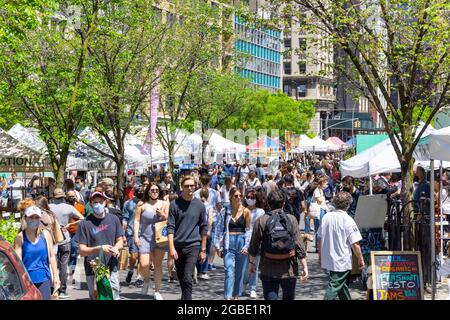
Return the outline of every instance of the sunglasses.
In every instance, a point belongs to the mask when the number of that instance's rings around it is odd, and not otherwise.
[[[183,188],[195,188],[195,185],[193,184],[191,185],[184,185]]]
[[[236,194],[235,193],[234,198],[242,198],[242,195],[240,194]]]
[[[150,189],[150,192],[153,193],[159,193],[159,189]]]

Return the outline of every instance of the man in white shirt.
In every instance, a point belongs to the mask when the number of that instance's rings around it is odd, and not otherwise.
[[[347,192],[339,192],[333,199],[333,204],[336,210],[329,212],[323,216],[317,235],[320,240],[319,261],[322,267],[329,271],[330,277],[324,300],[334,300],[338,295],[340,300],[351,300],[351,298],[346,281],[351,272],[352,266],[352,249],[356,256],[360,269],[363,269],[365,265],[360,246],[358,242],[362,239],[361,235],[357,226],[353,219],[346,213],[353,200],[351,194]]]
[[[25,187],[24,183],[20,180],[17,180],[17,174],[13,171],[12,176],[8,186],[10,189],[12,196],[12,204],[14,209],[17,209],[18,203],[22,200],[23,196],[23,188]]]

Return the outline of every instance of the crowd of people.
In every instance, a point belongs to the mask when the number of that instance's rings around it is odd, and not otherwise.
[[[208,281],[210,272],[217,272],[213,261],[222,258],[224,266],[223,298],[229,300],[248,294],[253,298],[278,299],[279,287],[283,292],[283,299],[294,299],[297,280],[307,281],[309,273],[306,259],[309,245],[313,245],[322,267],[331,272],[325,299],[350,299],[347,285],[352,267],[352,251],[361,269],[365,267],[359,244],[361,235],[354,221],[359,196],[368,192],[365,182],[349,176],[341,177],[337,160],[327,156],[307,164],[295,159],[280,163],[275,168],[267,164],[245,162],[207,165],[187,171],[174,170],[170,172],[156,166],[145,175],[127,177],[123,198],[119,199],[113,178],[104,178],[97,185],[89,187],[82,176],[72,176],[65,181],[63,188],[55,188],[50,195],[28,194],[26,198],[16,196],[16,205],[23,215],[22,228],[13,245],[44,299],[50,299],[52,294],[58,294],[60,299],[68,298],[67,287],[72,281],[78,256],[85,257],[84,266],[90,299],[96,299],[94,273],[90,262],[100,255],[105,256],[105,265],[110,269],[110,279],[114,299],[120,299],[118,260],[122,248],[129,250],[129,267],[125,282],[140,287],[142,295],[147,295],[150,287],[150,270],[154,273],[154,299],[162,300],[163,261],[167,253],[167,278],[172,282],[179,281],[182,300],[192,300],[193,284],[198,283],[198,278]],[[400,197],[401,181],[391,174],[382,174],[374,181],[374,193],[387,193],[391,198]],[[168,245],[160,246],[155,239],[155,224],[167,220]],[[423,168],[417,167],[416,174],[418,181],[414,197],[417,201],[428,189]],[[0,191],[8,190],[8,186],[19,185],[14,173],[10,182],[0,181]],[[448,207],[447,194],[443,189],[444,204]],[[59,231],[53,227],[56,220],[61,227]]]

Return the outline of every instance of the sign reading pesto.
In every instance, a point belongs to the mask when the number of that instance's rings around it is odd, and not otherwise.
[[[423,300],[423,286],[421,260],[420,252],[414,251],[371,251],[371,258],[373,289],[373,295],[375,300]]]

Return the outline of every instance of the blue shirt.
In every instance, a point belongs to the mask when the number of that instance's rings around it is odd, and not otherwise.
[[[218,182],[218,178],[216,174],[214,175],[212,175],[211,178],[211,188],[215,190],[216,190]]]
[[[51,279],[51,275],[49,266],[47,242],[46,242],[44,234],[41,231],[38,242],[35,244],[31,243],[23,231],[22,260],[22,261],[33,283],[41,283]]]
[[[231,211],[225,208],[221,210],[216,227],[214,235],[214,240],[213,238],[215,248],[219,249],[219,248],[227,250],[229,249],[229,225],[231,218]],[[251,237],[253,228],[251,224],[250,227],[246,227],[245,232],[245,243],[242,249],[248,249],[250,244]],[[227,214],[226,219],[225,218],[224,214]],[[225,221],[225,226],[224,224]]]
[[[123,215],[123,220],[127,222],[127,227],[125,233],[126,236],[134,236],[134,218],[135,210],[137,206],[138,199],[136,197],[125,202],[124,206]]]
[[[356,209],[358,200],[361,193],[359,189],[357,188],[355,188],[355,191],[351,194],[353,199],[353,201],[350,207],[347,211],[348,214],[353,218],[355,217]]]
[[[224,171],[227,175],[228,176],[234,176],[235,174],[235,170],[234,166],[230,165],[225,165],[224,167]]]

